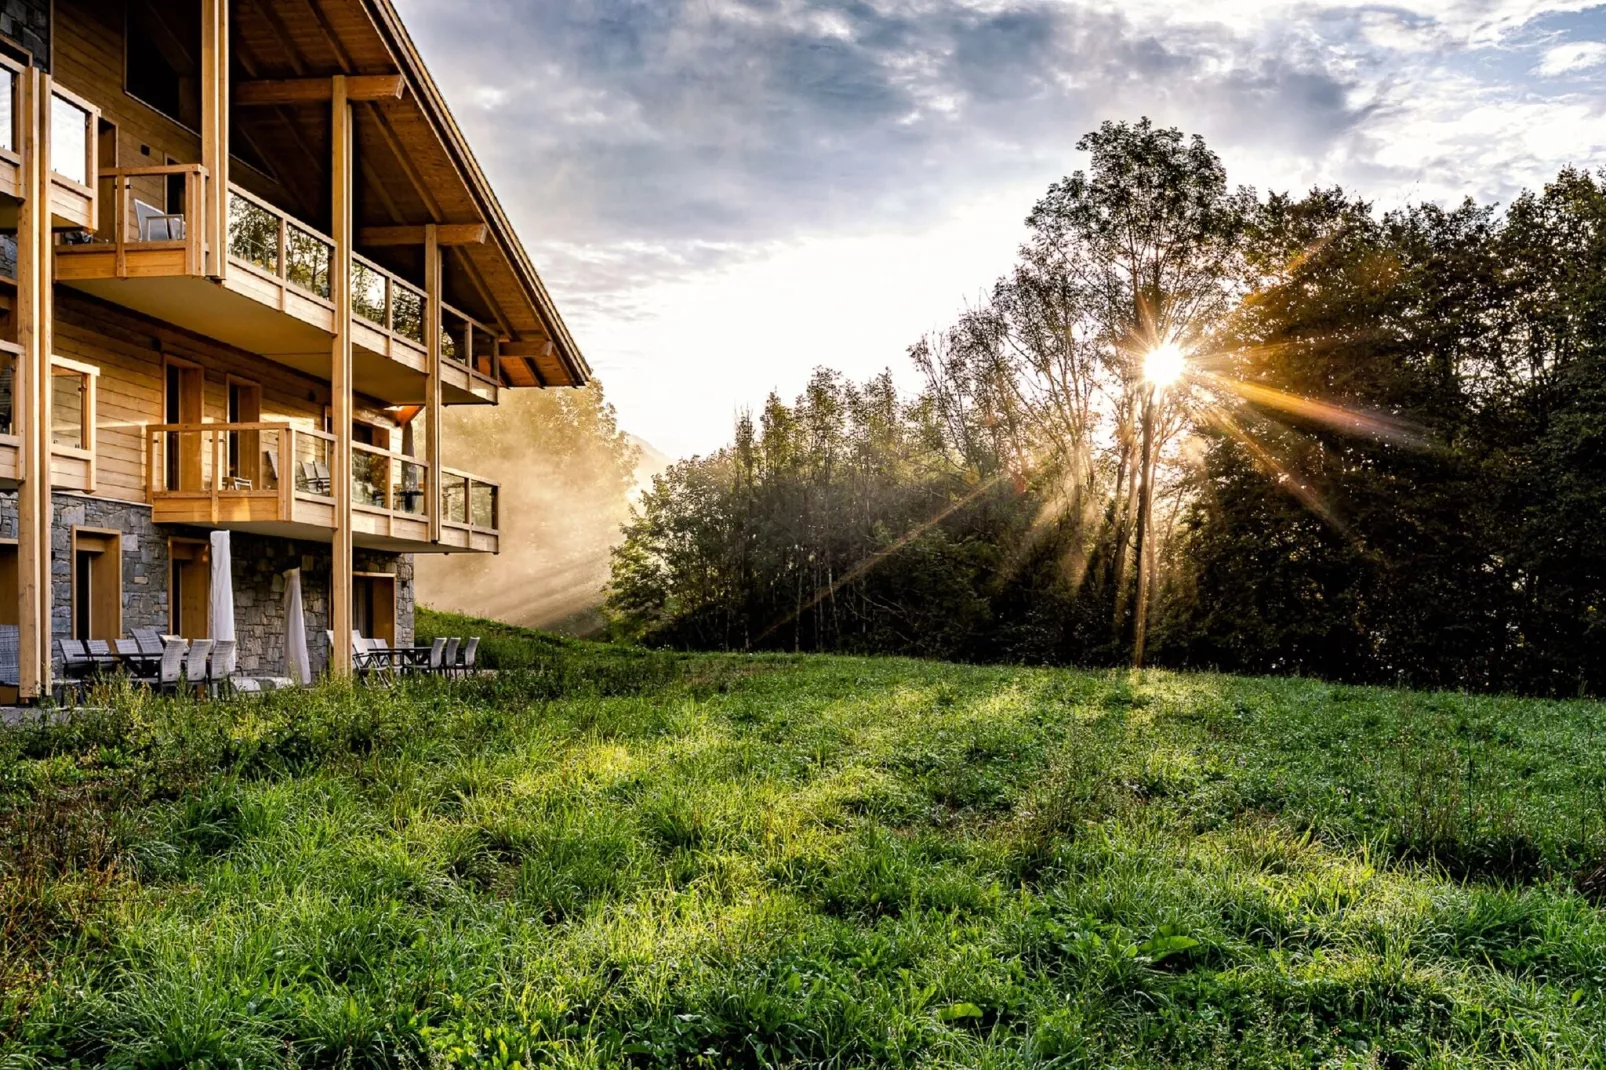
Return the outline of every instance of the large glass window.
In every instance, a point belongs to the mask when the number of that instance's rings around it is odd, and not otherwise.
[[[89,129],[89,113],[78,105],[60,96],[53,96],[51,116],[52,134],[50,161],[52,170],[70,180],[86,186],[90,184],[88,169]]]
[[[81,371],[55,367],[52,376],[52,392],[51,415],[52,440],[55,445],[75,449],[87,449],[89,376]]]
[[[16,151],[15,110],[15,97],[17,81],[15,72],[8,68],[0,68],[0,148],[9,151]]]
[[[202,55],[201,5],[180,0],[126,0],[125,90],[137,99],[192,130],[199,130],[201,95],[199,59]]]

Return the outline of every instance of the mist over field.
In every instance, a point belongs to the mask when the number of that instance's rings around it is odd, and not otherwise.
[[[501,554],[416,557],[417,601],[432,607],[578,635],[593,635],[603,626],[600,608],[609,574],[610,552],[619,541],[636,486],[648,484],[670,461],[646,443],[618,430],[599,384],[582,390],[509,392],[497,410],[454,410],[444,415],[444,463],[478,472],[501,484]]]

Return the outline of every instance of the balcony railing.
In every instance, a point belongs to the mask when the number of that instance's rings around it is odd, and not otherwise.
[[[153,493],[248,493],[288,489],[295,493],[330,498],[334,435],[278,422],[255,422],[151,425],[147,427],[149,490]]]
[[[426,293],[363,257],[354,254],[352,273],[352,310],[355,317],[393,337],[423,349],[425,342]]]
[[[256,268],[307,293],[327,301],[331,297],[330,283],[334,251],[334,241],[232,184],[229,191],[227,248],[231,258]]]
[[[352,448],[353,508],[379,511],[427,519],[429,495],[428,466],[404,454],[355,443]]]
[[[109,242],[115,253],[115,272],[119,277],[127,274],[129,249],[133,247],[144,253],[166,251],[172,274],[197,275],[203,271],[204,244],[200,219],[210,175],[199,163],[112,169],[100,172],[102,219],[95,238],[103,246]],[[177,212],[166,211],[169,186],[175,178],[182,184],[182,202]]]
[[[443,359],[463,366],[482,378],[494,381],[496,374],[496,334],[487,326],[442,301],[441,310],[441,351]]]
[[[442,468],[441,480],[442,520],[443,525],[460,527],[469,531],[495,534],[499,530],[500,512],[500,486],[488,480],[448,468]]]
[[[50,119],[50,167],[56,175],[86,189],[90,187],[95,171],[95,145],[97,113],[94,108],[76,96],[58,87],[52,92]]]

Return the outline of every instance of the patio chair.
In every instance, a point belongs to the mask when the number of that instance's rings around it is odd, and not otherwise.
[[[450,676],[455,673],[458,657],[458,651],[462,641],[458,638],[453,637],[448,639],[439,670],[444,676]]]
[[[56,642],[62,658],[62,674],[64,686],[70,683],[76,691],[81,701],[85,693],[87,679],[94,674],[96,664],[81,640],[61,639]]]
[[[187,688],[204,692],[207,685],[208,658],[214,643],[209,639],[196,639],[190,643],[185,672]]]
[[[437,637],[432,642],[428,663],[423,667],[422,672],[437,673],[442,671],[444,666],[444,655],[448,640],[442,637]]]
[[[86,649],[95,666],[96,670],[103,675],[109,674],[117,667],[118,663],[110,643],[105,640],[90,639],[85,642]]]
[[[214,645],[211,656],[210,669],[207,679],[208,693],[214,697],[225,696],[234,689],[233,678],[236,670],[237,640],[217,640]]]
[[[352,638],[352,667],[359,676],[365,676],[373,670],[373,660],[369,655],[369,641],[354,630]]]
[[[180,638],[172,638],[165,643],[158,671],[157,684],[162,693],[176,694],[180,690],[184,663],[188,648],[187,642]]]
[[[465,676],[477,673],[476,661],[479,642],[479,637],[469,637],[463,649],[461,673]]]
[[[163,652],[164,644],[158,629],[151,627],[142,627],[131,630],[134,640],[138,645],[138,652],[148,657],[159,657]]]
[[[321,495],[327,495],[331,487],[331,478],[327,467],[311,461],[300,462],[301,480],[305,485],[308,492]]]

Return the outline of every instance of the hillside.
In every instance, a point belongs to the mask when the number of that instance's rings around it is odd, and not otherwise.
[[[338,690],[223,707],[142,703],[125,696],[69,725],[0,734],[1,1061],[124,1065],[843,1066],[1563,1066],[1598,1062],[1605,1028],[1606,919],[1590,899],[1606,849],[1602,706],[1337,687],[1310,681],[967,667],[901,660],[673,655],[604,647],[426,613],[423,631],[484,633],[500,673],[449,686]]]

